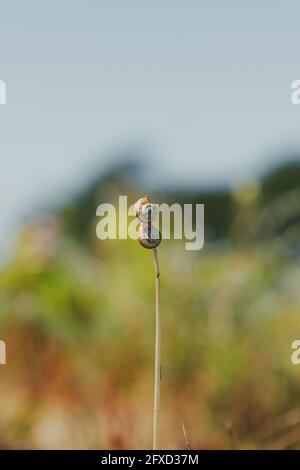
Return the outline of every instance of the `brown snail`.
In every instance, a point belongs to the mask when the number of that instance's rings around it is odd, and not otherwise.
[[[140,215],[144,205],[146,204],[150,204],[150,202],[147,196],[146,196],[139,199],[138,200],[135,204],[134,207],[135,214],[138,219],[140,218]]]
[[[149,199],[146,197],[139,199],[135,205],[135,214],[141,223],[153,224],[151,223],[156,219],[158,211],[156,205],[150,203]]]
[[[138,232],[138,240],[141,245],[145,248],[149,249],[153,249],[157,247],[160,243],[162,238],[159,230],[152,225],[152,221],[153,222],[157,216],[158,212],[157,206],[150,203],[150,200],[146,197],[138,199],[135,205],[135,214],[141,223]]]

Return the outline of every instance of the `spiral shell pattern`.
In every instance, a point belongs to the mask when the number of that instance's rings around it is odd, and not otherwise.
[[[149,199],[146,197],[139,199],[135,205],[135,214],[138,219],[141,223],[138,232],[138,240],[141,245],[145,248],[149,249],[153,249],[157,247],[160,243],[162,238],[159,230],[152,225],[152,223],[155,219],[157,217],[158,211],[156,206],[150,203]]]

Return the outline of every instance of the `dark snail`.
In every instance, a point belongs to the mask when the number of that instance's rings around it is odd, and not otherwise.
[[[155,248],[160,244],[161,240],[161,235],[159,230],[154,227],[152,227],[147,224],[141,224],[139,228],[138,235],[138,240],[139,242],[144,248],[151,249]]]

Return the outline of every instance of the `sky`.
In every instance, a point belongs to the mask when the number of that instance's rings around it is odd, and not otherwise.
[[[0,0],[0,77],[7,85],[7,104],[0,106],[0,183],[1,211],[0,240],[8,238],[15,223],[41,206],[53,203],[76,190],[125,150],[137,146],[151,156],[153,183],[206,187],[237,184],[254,178],[290,151],[300,152],[300,106],[291,104],[291,82],[300,78],[300,4],[296,1],[275,2],[254,0],[250,2],[233,1],[123,0],[54,0],[47,2],[35,0]]]

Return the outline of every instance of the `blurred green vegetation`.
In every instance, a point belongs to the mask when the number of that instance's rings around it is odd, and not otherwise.
[[[0,447],[8,448],[149,448],[151,444],[154,336],[154,273],[151,252],[143,249],[134,241],[99,241],[96,237],[96,207],[103,202],[116,202],[120,194],[127,194],[132,203],[142,194],[135,161],[115,168],[100,176],[70,203],[49,212],[48,216],[24,225],[13,259],[0,274],[0,332],[7,345],[7,365],[0,368]],[[230,191],[178,190],[158,191],[150,196],[156,202],[205,203],[206,243],[201,252],[187,252],[182,241],[164,241],[159,248],[161,264],[163,330],[162,417],[161,445],[165,448],[185,448],[181,425],[183,421],[192,448],[297,448],[300,444],[300,368],[291,364],[291,342],[300,338],[299,305],[300,298],[299,221],[300,164],[292,163],[275,170],[250,186]]]

